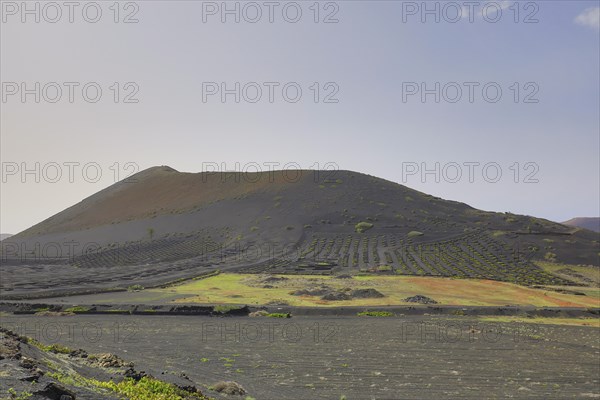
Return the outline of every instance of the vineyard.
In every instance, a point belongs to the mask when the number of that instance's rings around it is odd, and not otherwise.
[[[86,254],[74,258],[72,264],[78,267],[93,268],[111,265],[136,265],[150,263],[160,263],[188,259],[194,259],[207,262],[218,262],[218,258],[225,257],[229,252],[222,251],[222,246],[213,240],[211,236],[196,234],[189,234],[166,238],[162,238],[150,241],[143,241],[131,243],[110,245],[105,248],[95,249]]]
[[[417,231],[390,229],[381,233],[344,233],[322,230],[315,232],[308,229],[298,240],[287,243],[250,240],[238,240],[238,236],[225,230],[205,230],[184,234],[173,234],[150,240],[104,245],[79,256],[35,262],[15,260],[15,268],[6,267],[4,272],[11,283],[6,289],[13,292],[44,290],[65,285],[81,288],[98,286],[119,287],[126,281],[148,286],[177,279],[187,279],[215,270],[250,273],[329,275],[334,274],[363,274],[433,276],[497,280],[525,285],[572,285],[572,282],[544,271],[530,262],[526,249],[517,249],[481,230],[463,232],[441,228],[437,231],[424,233]],[[30,283],[31,276],[39,277],[39,283]],[[418,225],[408,229],[421,229]]]
[[[349,234],[345,236],[333,234],[314,234],[307,240],[292,254],[244,269],[244,272],[252,272],[320,274],[361,272],[368,273],[488,279],[531,285],[570,285],[570,282],[545,272],[531,263],[524,252],[513,248],[480,231],[475,231],[440,240],[420,242],[399,234],[382,234],[378,235],[358,234]]]

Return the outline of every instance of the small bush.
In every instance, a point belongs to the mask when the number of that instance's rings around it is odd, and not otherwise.
[[[168,399],[172,400],[195,399],[193,398],[201,399],[205,398],[201,393],[184,390],[172,384],[168,383],[149,377],[142,377],[138,382],[130,378],[126,378],[118,383],[111,381],[106,382],[94,381],[97,386],[110,389],[116,393],[127,397],[132,400],[157,400]]]
[[[393,313],[385,311],[363,311],[365,312],[360,312],[357,314],[358,316],[377,317],[390,317],[394,315]]]
[[[366,222],[360,222],[355,225],[355,231],[358,233],[362,233],[372,228],[373,228],[374,225],[372,223]]]
[[[289,313],[270,313],[266,315],[267,317],[276,318],[291,318],[291,314]]]
[[[407,234],[408,239],[409,238],[417,237],[419,236],[423,236],[424,234],[424,233],[417,231],[412,231]]]
[[[19,400],[25,400],[29,399],[34,395],[31,393],[26,391],[19,393],[13,388],[9,388],[7,393],[11,396],[10,399]]]
[[[53,344],[46,347],[46,350],[53,353],[60,354],[67,354],[71,353],[71,349],[65,346],[58,344]]]

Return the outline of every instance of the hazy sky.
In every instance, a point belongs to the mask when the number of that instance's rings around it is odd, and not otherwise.
[[[128,172],[165,164],[181,171],[201,172],[207,163],[225,163],[225,169],[246,168],[252,172],[256,163],[266,170],[271,162],[309,168],[333,165],[382,177],[443,198],[462,201],[480,209],[528,214],[560,221],[576,216],[598,216],[600,198],[599,1],[475,1],[471,9],[462,2],[425,2],[432,13],[423,13],[424,2],[379,1],[295,2],[254,2],[150,1],[120,2],[116,8],[113,1],[76,2],[72,9],[59,3],[26,2],[31,13],[24,12],[21,2],[2,1],[1,52],[1,146],[2,176],[0,232],[18,233],[124,177]],[[438,162],[439,173],[420,174],[424,168],[435,171]]]

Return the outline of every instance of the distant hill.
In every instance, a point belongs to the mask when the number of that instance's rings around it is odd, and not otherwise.
[[[10,237],[14,235],[11,234],[0,234],[0,241]]]
[[[78,292],[127,286],[132,282],[146,286],[159,284],[216,270],[273,273],[325,274],[378,272],[412,275],[435,275],[494,279],[525,284],[569,284],[533,266],[530,260],[549,260],[572,264],[598,265],[598,234],[534,217],[477,210],[463,203],[441,199],[383,179],[352,171],[281,171],[257,173],[183,173],[162,165],[148,169],[103,190],[3,242],[1,249],[5,267],[1,272],[9,278],[11,293],[35,294],[36,289],[49,290],[55,286],[67,286]],[[14,264],[29,266],[31,273],[9,268]]]
[[[600,217],[580,217],[578,218],[573,218],[569,220],[561,223],[562,224],[575,227],[584,228],[596,232],[600,232]]]

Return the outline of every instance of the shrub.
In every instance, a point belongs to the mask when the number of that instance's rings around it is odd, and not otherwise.
[[[366,222],[360,222],[355,225],[355,231],[358,233],[362,233],[372,228],[373,228],[374,225],[372,223]]]
[[[13,388],[9,388],[7,393],[11,396],[10,399],[19,400],[25,400],[30,399],[33,395],[33,394],[27,391],[26,391],[19,393]]]
[[[424,234],[424,233],[417,231],[412,231],[408,233],[407,236],[409,238],[421,236],[425,235]]]
[[[106,382],[96,381],[97,386],[110,389],[116,393],[127,397],[132,400],[160,400],[165,399],[180,400],[192,398],[202,399],[204,396],[198,392],[194,393],[180,388],[172,384],[160,381],[154,378],[148,377],[142,377],[138,382],[130,378],[126,378],[118,383],[111,381]]]
[[[60,354],[67,354],[71,353],[71,349],[65,346],[58,344],[53,344],[46,347],[46,350],[53,353]]]
[[[360,316],[377,317],[390,317],[394,315],[393,313],[385,311],[363,311],[365,312],[360,312],[356,315]]]
[[[266,315],[267,317],[276,318],[291,318],[291,314],[289,313],[270,313]]]

